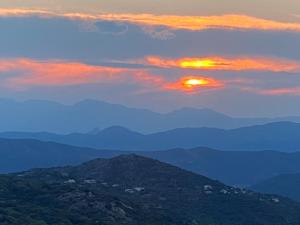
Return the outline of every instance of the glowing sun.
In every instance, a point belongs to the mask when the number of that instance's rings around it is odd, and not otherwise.
[[[193,78],[191,79],[187,79],[183,81],[183,85],[186,87],[193,87],[197,86],[206,85],[210,83],[207,79],[199,79]]]

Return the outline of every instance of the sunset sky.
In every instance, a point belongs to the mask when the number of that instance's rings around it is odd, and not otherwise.
[[[44,99],[70,103],[90,98],[136,107],[140,107],[162,112],[169,111],[182,107],[210,108],[234,116],[282,116],[300,114],[300,0],[253,0],[249,1],[231,0],[85,0],[0,0],[0,25],[1,29],[0,42],[0,97],[23,100],[30,99]]]

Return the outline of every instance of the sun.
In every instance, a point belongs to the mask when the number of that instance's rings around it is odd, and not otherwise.
[[[225,85],[223,83],[221,80],[213,79],[215,78],[196,76],[186,76],[181,78],[175,82],[168,83],[163,87],[169,90],[176,90],[191,94],[192,93],[196,93],[203,90],[208,90],[212,89],[221,88]]]
[[[183,81],[183,85],[186,87],[192,88],[193,87],[205,85],[208,85],[210,82],[208,80],[204,79],[190,78],[191,79],[187,79]]]

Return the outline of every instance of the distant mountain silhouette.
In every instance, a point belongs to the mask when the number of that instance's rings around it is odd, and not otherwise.
[[[71,225],[80,224],[129,225],[222,225],[226,224],[235,225],[298,225],[300,220],[300,204],[278,196],[261,194],[246,190],[227,186],[221,183],[155,160],[135,155],[124,155],[109,159],[97,159],[75,167],[69,167],[32,170],[20,173],[0,176],[1,199],[0,210],[0,223],[4,225],[17,225],[24,224],[28,225],[45,224],[67,224]]]
[[[295,173],[297,174],[284,174],[276,176],[261,182],[251,187],[252,190],[255,190],[259,192],[266,193],[275,194],[287,197],[297,201],[300,201],[300,173]]]
[[[273,151],[259,151],[255,152],[239,151],[221,151],[205,148],[198,148],[194,149],[174,149],[165,151],[149,152],[139,152],[138,154],[157,159],[199,174],[204,175],[213,179],[219,180],[229,185],[246,187],[263,181],[277,175],[289,173],[300,173],[300,152],[292,153],[285,153]]]
[[[85,100],[72,105],[65,105],[49,101],[33,100],[23,102],[19,102],[11,100],[0,99],[0,109],[1,113],[0,122],[1,126],[0,131],[45,132],[59,133],[86,132],[97,129],[103,129],[113,126],[120,126],[143,133],[150,133],[168,130],[183,127],[211,127],[227,129],[279,121],[287,121],[300,122],[300,117],[292,117],[268,119],[269,118],[233,118],[223,114],[207,109],[183,108],[173,112],[162,114],[143,109],[130,108],[120,105],[93,100]]]
[[[133,153],[152,158],[165,162],[196,173],[204,175],[213,179],[219,180],[229,185],[240,186],[250,186],[280,174],[291,173],[300,173],[300,153],[283,153],[271,151],[253,152],[225,151],[221,151],[205,148],[199,148],[195,149],[173,149],[165,151],[141,152],[125,152],[126,153]],[[12,140],[0,139],[0,173],[17,172],[39,167],[40,168],[58,166],[77,165],[86,161],[100,157],[103,158],[109,158],[125,153],[124,151],[100,150],[80,147],[76,147],[50,142],[43,142],[35,140]]]
[[[99,132],[88,133],[84,134],[80,133],[75,133],[67,135],[60,135],[48,133],[34,133],[8,132],[0,133],[0,137],[5,138],[31,138],[46,141],[50,141],[83,147],[87,147],[103,149],[112,149],[132,151],[164,150],[174,148],[192,148],[202,146],[224,150],[246,150],[250,151],[267,150],[274,150],[286,152],[296,151],[300,150],[300,123],[284,122],[279,122],[267,124],[228,130],[213,128],[182,128],[146,135],[132,131],[122,127],[116,126],[105,129]]]
[[[34,168],[41,168],[57,166],[75,165],[93,159],[100,157],[110,157],[121,154],[116,151],[115,152],[111,151],[98,150],[86,148],[82,148],[49,142],[43,142],[35,140],[14,140],[0,139],[0,173],[6,173],[13,172],[22,171]]]

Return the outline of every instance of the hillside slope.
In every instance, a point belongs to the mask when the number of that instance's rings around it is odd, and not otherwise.
[[[205,177],[191,173],[158,161],[134,155],[126,155],[107,160],[103,159],[97,159],[75,167],[71,167],[33,170],[17,174],[5,175],[0,176],[0,221],[2,225],[17,225],[22,224],[31,225],[42,224],[46,225],[55,224],[61,225],[66,224],[70,225],[81,224],[90,225],[94,224],[113,225],[207,225],[254,225],[298,225],[300,220],[300,204],[275,196],[259,194],[249,191],[229,187]]]

